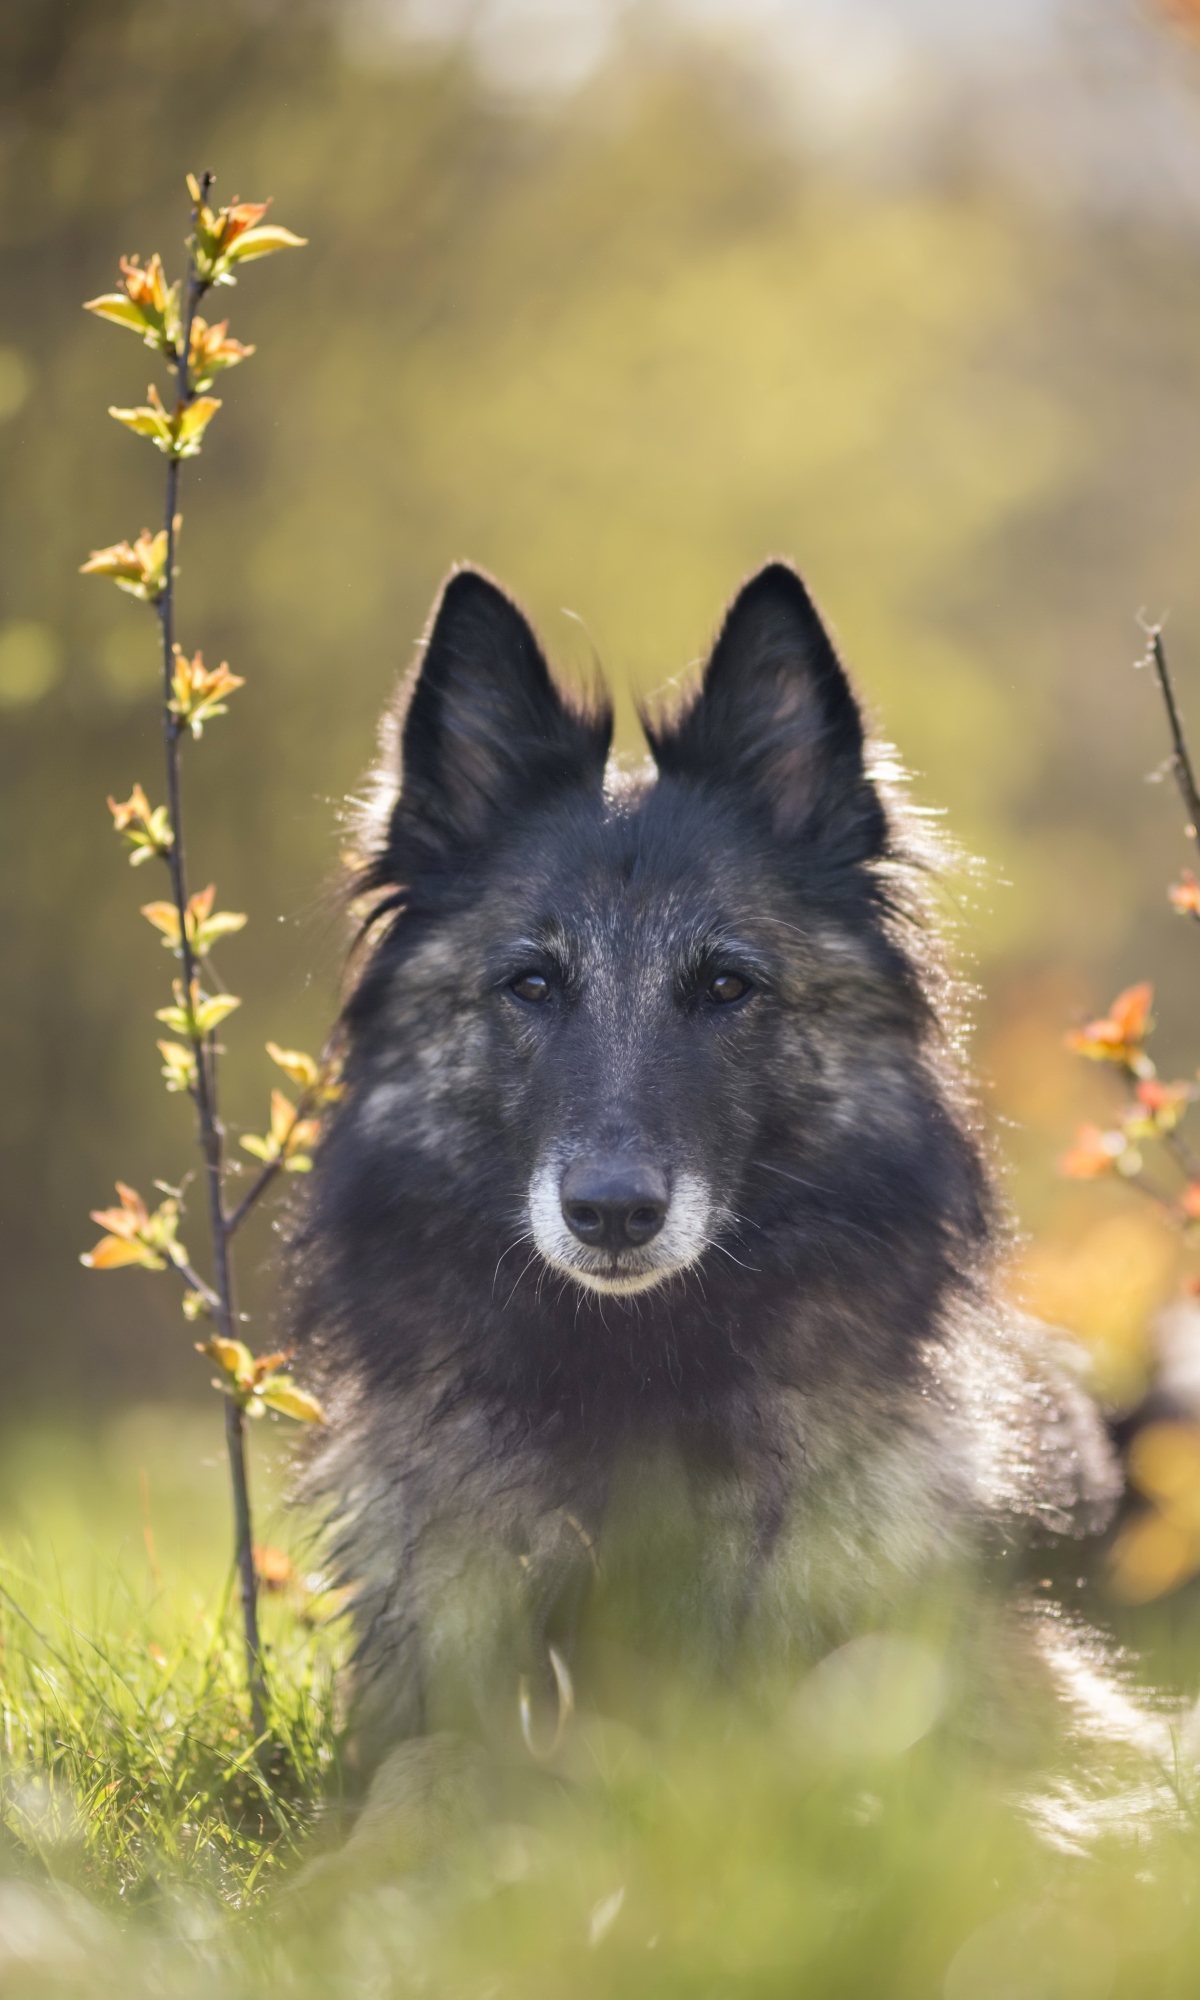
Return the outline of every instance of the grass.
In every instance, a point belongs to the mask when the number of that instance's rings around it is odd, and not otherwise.
[[[199,1895],[234,1911],[254,1906],[285,1862],[293,1860],[322,1800],[337,1787],[334,1687],[336,1639],[309,1610],[320,1601],[299,1581],[264,1601],[270,1665],[270,1748],[255,1752],[243,1690],[244,1664],[226,1555],[219,1421],[189,1413],[141,1412],[89,1439],[36,1431],[6,1449],[0,1503],[1,1868],[67,1883],[101,1907],[149,1910],[162,1899]],[[280,1501],[281,1467],[269,1449],[261,1456],[262,1518],[272,1544],[290,1525]]]
[[[240,1652],[228,1605],[218,1425],[202,1414],[144,1413],[87,1439],[31,1433],[0,1456],[0,1997],[101,1996],[425,1996],[425,2000],[627,2000],[629,1996],[843,2000],[1174,2000],[1200,1993],[1200,1843],[1185,1782],[1174,1819],[1133,1816],[1075,1854],[1046,1846],[1020,1804],[1028,1785],[983,1744],[935,1722],[889,1726],[887,1706],[904,1674],[806,1683],[768,1715],[675,1695],[653,1742],[605,1718],[580,1719],[554,1772],[519,1772],[485,1824],[438,1809],[438,1839],[423,1851],[409,1817],[384,1815],[340,1851],[321,1844],[321,1824],[340,1784],[334,1702],[337,1626],[305,1623],[306,1594],[268,1599],[272,1750],[260,1759],[249,1741]],[[255,1466],[265,1538],[299,1535],[278,1502],[282,1476],[266,1451]],[[1035,1786],[1071,1774],[1067,1760],[1032,1776]]]

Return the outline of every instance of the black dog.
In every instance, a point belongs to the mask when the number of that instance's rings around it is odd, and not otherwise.
[[[377,892],[370,957],[345,1011],[347,1091],[320,1151],[295,1249],[299,1327],[318,1357],[332,1420],[314,1479],[333,1502],[339,1563],[357,1592],[356,1742],[368,1768],[395,1741],[449,1725],[502,1742],[517,1732],[519,1686],[608,1698],[651,1658],[720,1676],[742,1659],[808,1660],[877,1619],[934,1570],[1026,1522],[1076,1532],[1104,1519],[1116,1476],[1091,1404],[989,1289],[994,1217],[983,1153],[946,1026],[952,997],[928,923],[925,861],[881,758],[871,758],[848,677],[798,575],[775,563],[747,582],[729,611],[694,699],[646,727],[656,772],[627,778],[609,770],[610,716],[565,701],[522,614],[488,578],[464,569],[448,581],[396,719],[400,742],[362,891]]]

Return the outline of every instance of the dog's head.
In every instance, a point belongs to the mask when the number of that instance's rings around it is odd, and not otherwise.
[[[350,1127],[371,1168],[357,1199],[446,1258],[508,1260],[501,1287],[548,1268],[594,1294],[640,1295],[715,1257],[732,1273],[798,1255],[797,1214],[829,1244],[842,1229],[875,1238],[899,1180],[911,1210],[946,1210],[946,1116],[916,1054],[929,1025],[925,998],[885,911],[889,822],[865,763],[861,713],[831,641],[797,573],[777,562],[750,579],[731,605],[694,697],[674,718],[644,721],[658,777],[606,786],[610,717],[571,706],[556,688],[531,628],[510,600],[479,572],[458,571],[443,590],[401,718],[401,784],[371,883],[389,887],[399,912],[351,1003]]]

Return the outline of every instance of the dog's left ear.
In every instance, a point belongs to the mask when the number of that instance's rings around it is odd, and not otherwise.
[[[662,726],[643,721],[660,772],[733,789],[768,818],[775,840],[784,845],[820,843],[832,859],[852,864],[880,855],[886,846],[887,828],[883,807],[863,765],[864,731],[858,704],[832,641],[798,573],[776,561],[747,581],[730,607],[704,673],[699,696],[675,723]]]

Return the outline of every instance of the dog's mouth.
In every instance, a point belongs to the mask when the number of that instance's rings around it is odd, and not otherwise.
[[[709,1188],[699,1175],[677,1173],[658,1214],[648,1220],[635,1204],[630,1213],[630,1232],[646,1231],[651,1240],[624,1244],[620,1247],[586,1241],[586,1235],[599,1233],[587,1203],[572,1202],[559,1160],[544,1161],[530,1183],[528,1206],[531,1233],[539,1254],[550,1268],[568,1277],[585,1290],[608,1296],[633,1295],[659,1287],[696,1264],[707,1246],[712,1203]]]
[[[593,1262],[581,1259],[568,1261],[542,1250],[543,1259],[554,1269],[570,1277],[584,1288],[607,1295],[628,1295],[652,1289],[685,1270],[687,1265],[674,1262],[669,1264],[653,1263],[628,1257],[614,1256]]]

